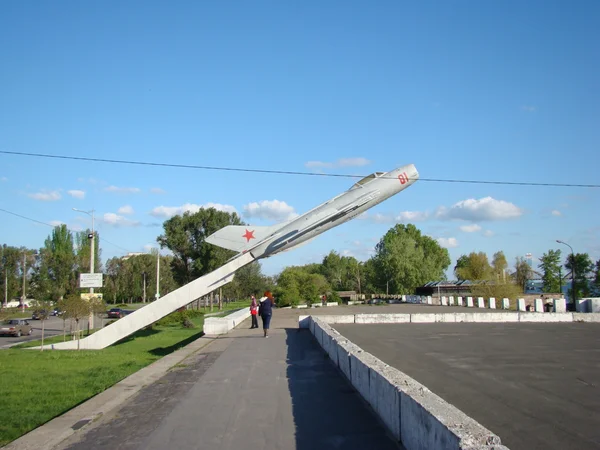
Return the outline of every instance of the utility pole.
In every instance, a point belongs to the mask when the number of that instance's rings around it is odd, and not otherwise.
[[[72,208],[73,211],[80,212],[84,213],[91,216],[91,233],[87,236],[90,241],[90,274],[94,274],[95,252],[95,243],[94,220],[94,214],[95,210],[86,211],[80,210],[76,208]],[[88,334],[89,336],[89,331],[93,326],[94,316],[91,312],[88,319]],[[90,296],[90,300],[91,302],[94,292],[94,288],[90,286],[89,290]]]
[[[26,251],[24,251],[23,254],[23,277],[22,298],[22,312],[24,312],[26,297]]]
[[[219,288],[219,310],[221,311],[223,309],[222,292],[222,288]]]
[[[8,278],[6,268],[5,266],[5,281],[4,285],[5,289],[5,299],[4,306],[6,306],[8,302],[8,288],[7,284]]]
[[[161,253],[157,252],[156,279],[156,289],[155,298],[157,301],[160,297],[159,289],[160,279],[160,254]]]
[[[143,303],[146,303],[146,275],[147,275],[145,271],[143,273]]]

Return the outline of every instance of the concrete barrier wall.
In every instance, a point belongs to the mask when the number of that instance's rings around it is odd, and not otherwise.
[[[320,317],[310,316],[308,327],[319,343],[334,363],[380,418],[392,434],[408,450],[435,449],[505,449],[499,437],[407,375],[383,362],[354,344],[334,329]]]
[[[205,319],[203,329],[206,336],[225,334],[245,320],[250,316],[249,308],[244,308],[221,318],[215,318],[211,317]]]
[[[367,314],[363,313],[352,315],[331,315],[313,316],[303,315],[299,316],[299,328],[310,328],[310,317],[315,317],[328,324],[346,323],[367,324],[392,323],[435,323],[444,322],[451,323],[456,322],[479,323],[524,322],[549,323],[566,322],[600,322],[600,313],[548,313],[526,312],[467,312],[463,313],[423,313],[401,314]]]

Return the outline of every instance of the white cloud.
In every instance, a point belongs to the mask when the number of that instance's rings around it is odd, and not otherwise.
[[[441,247],[450,248],[454,248],[458,247],[459,244],[457,239],[453,237],[449,237],[451,238],[438,238],[437,241]]]
[[[234,206],[229,205],[217,204],[209,202],[209,203],[202,205],[193,204],[187,203],[180,206],[159,206],[152,209],[149,214],[156,217],[164,217],[169,218],[175,215],[181,215],[185,212],[196,213],[202,208],[214,208],[218,210],[230,213],[237,212]]]
[[[478,221],[491,221],[511,219],[519,217],[523,214],[523,210],[512,203],[501,200],[497,200],[489,196],[478,200],[476,199],[469,199],[458,202],[449,208],[443,207],[438,208],[435,215],[437,219],[444,220],[461,220],[477,222]]]
[[[402,222],[418,222],[427,220],[429,217],[429,212],[413,211],[405,211],[400,213],[396,218],[397,221]]]
[[[112,185],[105,188],[104,187],[104,191],[118,193],[139,193],[140,189],[139,188],[131,187],[119,187]]]
[[[530,105],[524,105],[520,108],[524,111],[529,112],[535,112],[537,108],[536,106]]]
[[[370,217],[371,220],[376,223],[388,223],[393,222],[393,218],[392,216],[380,213],[376,213]]]
[[[483,236],[487,237],[491,237],[494,236],[495,233],[491,230],[486,230],[483,232]]]
[[[140,222],[130,220],[124,217],[114,213],[104,213],[102,220],[105,224],[118,227],[123,226],[123,227],[138,226],[140,225]]]
[[[51,225],[55,227],[64,224],[64,222],[59,220],[53,220],[49,222],[50,224]]]
[[[251,218],[258,218],[270,220],[281,221],[289,220],[298,216],[294,209],[284,201],[274,200],[264,200],[260,202],[253,202],[243,206],[245,216]]]
[[[32,194],[28,194],[29,197],[35,199],[35,200],[46,201],[56,201],[61,199],[61,195],[60,195],[59,191],[55,190],[53,191],[44,191]]]
[[[8,178],[4,176],[2,176],[1,178],[0,176],[0,181],[5,182],[9,181],[8,180]]]
[[[481,226],[480,226],[476,224],[473,224],[469,225],[463,225],[459,227],[461,231],[469,233],[476,232],[481,230]]]
[[[75,198],[82,199],[85,197],[85,191],[79,190],[70,190],[66,192],[71,196]]]
[[[126,215],[130,215],[134,214],[134,212],[133,208],[129,205],[127,205],[120,207],[118,210],[118,214]]]
[[[165,194],[166,192],[166,191],[160,188],[151,188],[150,191],[151,193],[156,194]]]
[[[354,158],[341,158],[334,162],[314,161],[309,161],[305,163],[305,167],[310,168],[324,168],[347,167],[356,167],[368,165],[372,162],[366,158],[360,157],[356,157]]]
[[[562,213],[558,210],[554,210],[550,213],[554,216],[562,216]]]

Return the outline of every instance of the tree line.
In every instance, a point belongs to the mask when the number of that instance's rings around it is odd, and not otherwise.
[[[445,280],[451,261],[448,251],[412,224],[397,224],[389,229],[375,246],[373,255],[364,262],[332,251],[319,263],[287,267],[275,277],[264,276],[258,261],[239,270],[231,283],[222,288],[223,296],[234,299],[249,298],[252,294],[261,295],[264,290],[273,290],[282,306],[318,301],[322,295],[335,296],[335,291],[352,291],[365,294],[413,294],[417,288],[428,282]],[[95,271],[104,273],[104,286],[95,291],[102,292],[105,302],[116,303],[150,301],[156,297],[157,266],[161,296],[223,265],[235,252],[205,243],[206,237],[227,225],[246,225],[237,214],[207,208],[174,216],[163,223],[163,233],[156,238],[160,247],[169,251],[169,256],[161,255],[155,250],[149,254],[140,254],[129,257],[113,257],[102,264],[100,245],[95,245]],[[8,299],[23,296],[23,277],[28,296],[44,301],[57,301],[82,292],[78,286],[79,274],[90,272],[90,230],[72,233],[64,224],[54,228],[40,249],[27,249],[3,245],[0,249],[0,285]],[[459,257],[454,268],[456,279],[477,281],[474,294],[499,298],[513,298],[524,290],[534,273],[524,258],[517,258],[513,269],[509,269],[504,252],[497,251],[490,262],[484,252],[473,252]],[[593,263],[588,254],[569,255],[562,265],[560,250],[550,250],[540,258],[540,268],[546,292],[559,292],[566,275],[574,266],[577,297],[588,295],[594,287],[599,287],[600,260]],[[100,244],[100,235],[95,231],[95,242]]]

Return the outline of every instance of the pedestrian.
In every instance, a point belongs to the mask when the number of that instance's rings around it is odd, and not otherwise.
[[[251,329],[257,328],[259,327],[257,318],[258,312],[258,307],[256,299],[254,295],[252,295],[252,301],[250,306],[250,310],[252,321]]]
[[[261,317],[263,323],[263,327],[264,337],[267,338],[269,337],[268,332],[272,316],[272,307],[274,303],[274,298],[270,291],[266,291],[260,301],[259,310],[259,314]]]

